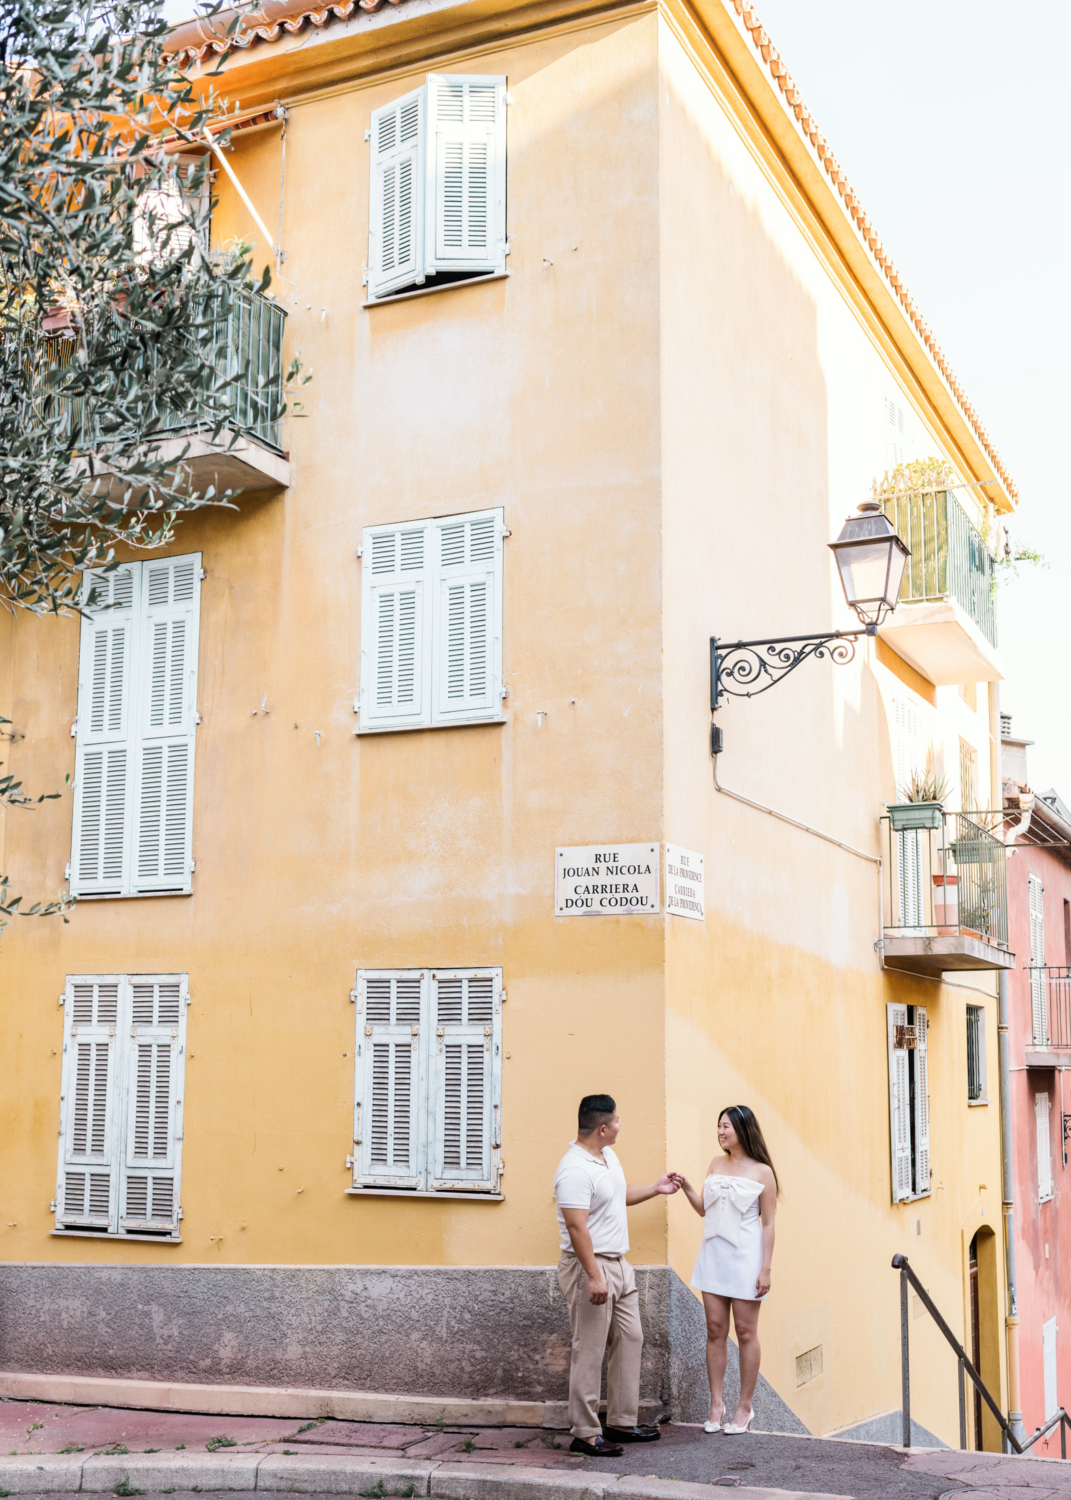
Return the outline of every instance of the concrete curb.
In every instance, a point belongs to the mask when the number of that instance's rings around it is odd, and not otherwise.
[[[112,1494],[121,1486],[143,1492],[204,1490],[218,1492],[252,1491],[359,1495],[370,1490],[383,1500],[429,1497],[433,1500],[632,1500],[710,1500],[711,1485],[636,1476],[618,1476],[592,1471],[556,1471],[518,1466],[444,1464],[414,1460],[323,1455],[255,1455],[175,1452],[147,1455],[53,1455],[0,1457],[0,1490],[10,1495],[66,1493]],[[733,1490],[740,1500],[851,1500],[846,1496],[743,1487]]]

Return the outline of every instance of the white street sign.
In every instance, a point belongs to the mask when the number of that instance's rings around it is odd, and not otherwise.
[[[704,856],[667,843],[666,848],[666,912],[703,922],[705,916],[704,875]]]
[[[655,914],[660,910],[659,891],[660,848],[658,843],[610,844],[556,849],[555,872],[555,916]]]

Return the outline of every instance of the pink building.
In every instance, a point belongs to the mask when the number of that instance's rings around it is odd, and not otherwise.
[[[1030,1434],[1061,1406],[1071,1404],[1071,1178],[1066,1137],[1071,1126],[1071,1032],[1071,812],[1054,791],[1036,795],[1030,788],[1027,771],[1027,741],[1013,736],[1010,718],[1002,715],[1003,791],[1006,814],[1005,836],[1016,852],[1007,862],[1009,945],[1018,955],[1018,967],[1008,975],[1009,1101],[1014,1192],[1014,1242],[1019,1328],[1020,1385],[1024,1428]],[[984,1078],[984,1032],[978,1031],[972,1048],[971,1010],[968,1006],[968,1051],[982,1066],[969,1080],[969,1092]],[[1048,1451],[1058,1455],[1058,1431],[1048,1439]],[[1046,1443],[1037,1444],[1038,1454],[1047,1452]]]

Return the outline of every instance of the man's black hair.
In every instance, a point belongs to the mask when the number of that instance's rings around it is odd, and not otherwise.
[[[580,1103],[578,1113],[578,1135],[589,1135],[601,1125],[608,1122],[616,1112],[617,1107],[614,1099],[609,1094],[593,1094],[583,1098]]]

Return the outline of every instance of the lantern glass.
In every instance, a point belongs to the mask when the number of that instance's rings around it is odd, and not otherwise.
[[[877,625],[896,607],[904,572],[910,553],[876,502],[866,502],[859,507],[860,515],[849,518],[836,542],[829,544],[835,555],[846,600],[865,624]]]

